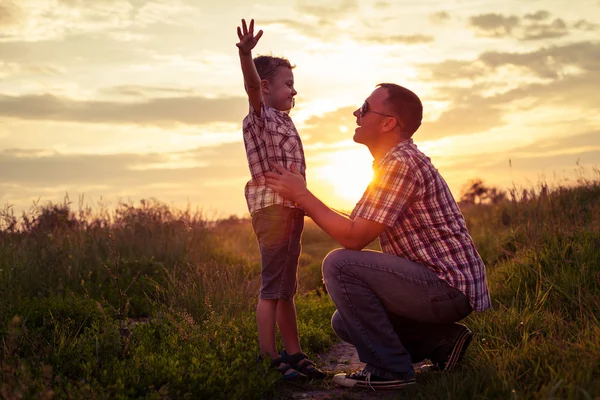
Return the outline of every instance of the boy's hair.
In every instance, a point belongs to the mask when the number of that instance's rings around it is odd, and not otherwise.
[[[262,55],[257,57],[253,60],[258,73],[261,80],[265,79],[271,82],[272,78],[277,74],[278,69],[283,67],[291,69],[295,68],[295,66],[292,66],[287,58],[270,56],[266,55]]]
[[[408,89],[396,84],[390,83],[381,83],[376,86],[387,90],[388,96],[386,100],[389,104],[390,110],[404,123],[405,131],[412,136],[420,126],[422,121],[423,111],[422,103],[417,95]]]

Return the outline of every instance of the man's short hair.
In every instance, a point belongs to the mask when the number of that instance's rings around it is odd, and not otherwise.
[[[422,103],[417,95],[408,89],[396,84],[390,83],[381,83],[376,86],[386,89],[388,95],[386,99],[389,109],[400,121],[404,126],[404,131],[412,136],[420,126],[422,121],[423,111]]]
[[[284,67],[290,69],[296,68],[285,58],[281,57],[277,57],[266,55],[262,55],[257,57],[253,60],[258,73],[261,80],[265,79],[271,82],[272,79],[276,74],[279,68]]]

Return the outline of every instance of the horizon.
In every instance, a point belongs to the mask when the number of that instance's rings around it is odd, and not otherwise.
[[[504,190],[512,186],[531,188],[543,181],[556,184],[583,174],[597,174],[600,157],[600,101],[596,88],[600,78],[600,0],[581,0],[576,8],[561,1],[492,1],[456,0],[441,6],[430,0],[399,5],[387,0],[367,4],[352,0],[335,1],[329,7],[314,1],[289,4],[268,0],[248,4],[239,0],[227,0],[207,6],[196,0],[101,0],[90,5],[82,0],[8,0],[0,6],[0,208],[11,205],[18,216],[36,201],[60,203],[65,196],[117,204],[120,198],[138,204],[141,199],[155,199],[166,205],[211,210],[226,217],[248,215],[243,192],[249,175],[240,128],[248,108],[235,42],[241,18],[255,19],[255,29],[265,31],[252,56],[270,53],[287,57],[293,65],[298,96],[291,115],[305,146],[308,187],[331,208],[351,210],[369,182],[372,158],[366,148],[351,141],[356,123],[352,113],[380,82],[394,82],[419,94],[424,106],[424,122],[413,139],[441,172],[458,202],[463,186],[474,178]]]

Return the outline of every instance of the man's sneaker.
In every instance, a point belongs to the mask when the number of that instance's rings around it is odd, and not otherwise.
[[[384,390],[399,389],[416,383],[415,377],[400,379],[390,379],[377,376],[363,369],[362,371],[351,374],[336,374],[333,378],[333,382],[344,387],[369,388],[373,390]]]
[[[439,371],[449,371],[456,367],[461,362],[466,351],[472,340],[473,334],[466,326],[460,325],[461,329],[460,332],[454,341],[448,344],[443,346],[437,350],[435,359],[434,364]]]

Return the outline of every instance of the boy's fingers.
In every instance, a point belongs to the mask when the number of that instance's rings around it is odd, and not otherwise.
[[[245,36],[248,32],[247,25],[245,19],[242,19],[242,23],[243,33]]]
[[[260,30],[259,31],[257,34],[255,38],[256,42],[258,42],[258,41],[263,34],[263,32],[264,31]]]
[[[243,37],[243,36],[240,28],[238,25],[237,30],[238,37],[241,41]]]
[[[253,34],[254,28],[254,19],[251,19],[251,21],[249,27],[249,33]]]

